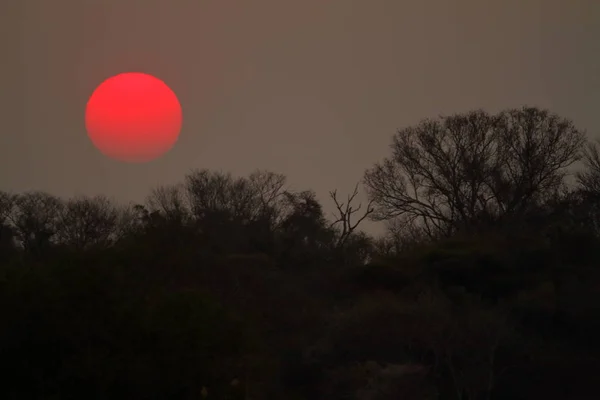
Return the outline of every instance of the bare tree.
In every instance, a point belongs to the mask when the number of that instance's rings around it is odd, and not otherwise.
[[[262,206],[270,206],[275,202],[277,198],[281,196],[284,190],[286,183],[286,178],[284,175],[271,172],[269,171],[257,170],[249,175],[248,179],[258,198],[259,198]]]
[[[235,177],[228,173],[217,172],[206,170],[194,170],[186,176],[184,186],[185,194],[196,228],[203,233],[207,242],[211,242],[213,247],[222,247],[227,245],[227,251],[271,251],[274,241],[274,232],[286,217],[285,176],[271,172],[258,170],[246,177]]]
[[[346,203],[340,203],[337,197],[337,190],[334,190],[329,193],[336,207],[337,211],[335,215],[336,220],[331,223],[330,227],[339,227],[339,234],[336,245],[339,247],[343,246],[354,232],[361,222],[374,212],[374,208],[372,206],[373,200],[369,201],[366,208],[362,214],[353,222],[353,215],[360,211],[363,203],[359,203],[355,209],[352,204],[358,193],[358,185],[357,183],[352,194],[348,195]]]
[[[118,211],[116,206],[107,198],[103,196],[97,196],[93,197],[76,197],[68,200],[59,215],[57,234],[58,239],[63,243],[76,249],[85,249],[95,245],[109,245],[111,236],[114,234],[118,218]]]
[[[596,140],[595,142],[587,144],[583,151],[583,158],[584,170],[577,173],[577,182],[586,194],[600,196],[600,140]]]
[[[28,192],[15,197],[15,206],[8,218],[14,227],[17,239],[26,250],[36,251],[48,245],[57,231],[57,226],[59,218],[63,205],[61,201],[56,197],[43,192]]]
[[[249,175],[248,179],[251,189],[254,193],[256,200],[256,205],[255,216],[260,219],[268,219],[271,224],[277,224],[280,220],[282,216],[282,210],[284,199],[284,195],[286,183],[286,178],[284,175],[275,173],[269,171],[257,170]]]
[[[118,206],[116,210],[117,217],[116,219],[115,228],[111,236],[111,240],[114,244],[120,242],[142,231],[144,227],[145,222],[143,219],[147,211],[143,206],[136,204],[130,203],[124,205]]]
[[[582,148],[586,141],[584,132],[576,129],[571,121],[546,111],[533,108],[524,108],[519,110],[509,110],[499,114],[496,130],[499,137],[500,163],[493,171],[492,178],[488,184],[498,207],[502,213],[509,214],[525,210],[531,205],[535,206],[555,197],[558,191],[564,188],[564,179],[568,172],[567,168],[580,159]],[[505,187],[510,189],[503,192],[500,189]]]
[[[519,215],[562,186],[567,168],[578,159],[580,149],[584,142],[584,133],[576,129],[570,121],[536,108],[524,108],[504,111],[496,115],[490,115],[481,110],[423,121],[419,125],[398,131],[393,139],[391,156],[364,173],[369,196],[375,206],[374,219],[385,220],[400,216],[416,221],[429,235],[448,234],[453,231],[503,217]]]
[[[597,236],[600,232],[600,139],[586,144],[582,151],[582,155],[583,169],[577,172],[576,179],[578,186],[575,190],[571,190],[559,197],[559,203],[555,209],[562,211],[563,215],[562,222],[574,223],[579,228],[584,227]],[[565,215],[567,218],[565,222]]]
[[[186,176],[185,188],[192,213],[196,219],[201,219],[209,215],[213,215],[218,214],[231,219],[245,220],[250,219],[256,200],[250,184],[246,178],[235,178],[230,174],[209,171],[207,170],[201,170],[199,171],[193,171]]]
[[[147,208],[152,212],[157,211],[163,215],[167,220],[172,221],[184,222],[184,220],[189,216],[189,210],[186,203],[183,187],[182,185],[165,185],[154,188],[146,199]]]

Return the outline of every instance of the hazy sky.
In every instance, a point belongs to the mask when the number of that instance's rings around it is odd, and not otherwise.
[[[0,140],[0,191],[44,190],[61,196],[103,193],[123,201],[141,201],[152,186],[180,181],[191,168],[207,168],[245,175],[257,167],[286,174],[295,189],[313,188],[324,200],[329,189],[351,190],[366,168],[389,153],[389,142],[396,129],[416,123],[423,118],[480,108],[491,111],[524,105],[542,106],[569,118],[592,136],[600,134],[600,0],[101,0],[1,0],[0,5],[0,114],[2,125]],[[178,143],[166,156],[147,164],[123,164],[104,157],[93,147],[84,129],[85,103],[95,87],[108,77],[126,71],[142,71],[160,77],[176,92],[183,106],[184,124]]]

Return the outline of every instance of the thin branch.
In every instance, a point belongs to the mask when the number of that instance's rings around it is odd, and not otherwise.
[[[330,191],[330,196],[334,202],[337,210],[336,219],[330,226],[331,228],[341,223],[340,234],[337,242],[337,246],[343,246],[362,221],[375,211],[372,205],[375,200],[370,200],[365,211],[362,214],[355,222],[352,221],[353,215],[362,209],[362,203],[358,204],[358,207],[355,208],[351,205],[358,193],[358,188],[359,184],[357,183],[352,194],[348,195],[345,203],[340,202],[337,197],[337,190]]]

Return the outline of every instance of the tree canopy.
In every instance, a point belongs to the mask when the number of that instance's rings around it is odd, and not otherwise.
[[[533,108],[506,110],[493,116],[481,110],[423,121],[416,126],[399,130],[393,139],[391,156],[367,171],[364,180],[370,196],[376,208],[375,216],[380,219],[400,217],[410,222],[416,221],[430,235],[442,234],[448,235],[460,228],[474,226],[477,220],[483,219],[488,221],[506,218],[518,218],[525,212],[554,196],[563,188],[567,168],[579,160],[581,148],[585,140],[584,133],[576,129],[570,121],[544,110]]]

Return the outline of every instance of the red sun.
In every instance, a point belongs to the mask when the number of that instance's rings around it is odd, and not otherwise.
[[[174,92],[160,79],[144,73],[132,72],[117,75],[107,79],[98,86],[92,94],[87,104],[85,115],[85,123],[89,138],[98,150],[105,155],[116,160],[138,163],[150,161],[159,157],[171,149],[177,140],[182,124],[182,113],[180,104]]]

